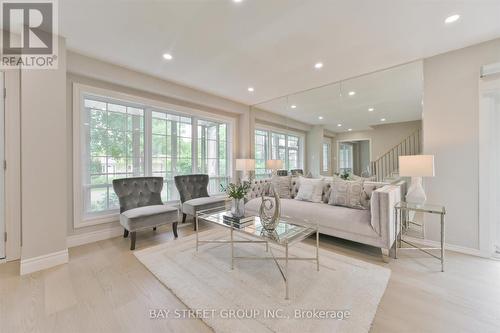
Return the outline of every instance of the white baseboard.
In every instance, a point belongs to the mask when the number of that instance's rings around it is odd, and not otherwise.
[[[479,249],[469,248],[455,245],[451,244],[445,243],[445,249],[448,250],[461,253],[475,256],[484,257]],[[423,239],[405,236],[404,239],[405,239],[413,243],[416,243],[424,246],[435,247],[441,247],[440,242],[426,239]]]
[[[81,234],[71,235],[67,237],[67,247],[69,248],[91,243],[112,238],[117,237],[123,234],[123,227],[119,226],[113,226],[113,227]]]
[[[63,250],[32,258],[26,259],[21,259],[20,264],[20,274],[23,275],[29,274],[34,272],[53,267],[59,265],[67,263],[69,261],[68,248]]]

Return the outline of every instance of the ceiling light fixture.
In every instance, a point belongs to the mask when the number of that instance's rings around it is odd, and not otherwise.
[[[354,91],[349,91],[348,95],[351,96],[353,96],[357,93]]]
[[[323,120],[324,119],[323,116],[319,116],[318,118],[319,120]]]
[[[381,122],[385,122],[387,120],[385,118],[381,118],[380,120]]]
[[[255,89],[252,87],[248,87],[247,91],[248,89],[248,92],[254,92]]]
[[[313,66],[317,69],[321,69],[323,67],[323,63],[319,62],[317,63]]]
[[[373,112],[375,110],[373,109],[375,108],[372,107],[368,108],[369,113],[370,112]]]
[[[460,19],[460,15],[456,14],[452,15],[446,18],[445,21],[446,24],[450,24],[459,20]]]
[[[163,56],[164,59],[167,60],[172,60],[173,58],[173,56],[172,55],[168,53],[164,53]]]
[[[242,2],[244,0],[233,0],[233,2],[238,3]]]
[[[295,105],[291,105],[292,110],[293,109],[297,108],[297,106]]]
[[[349,128],[348,131],[352,131],[352,128]]]
[[[342,124],[339,123],[338,125],[337,123],[337,127],[342,127]]]

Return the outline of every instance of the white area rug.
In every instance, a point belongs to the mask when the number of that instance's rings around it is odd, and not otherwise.
[[[307,261],[289,261],[290,291],[290,300],[284,300],[284,283],[281,275],[273,260],[239,260],[235,262],[235,270],[230,270],[230,248],[228,244],[201,244],[199,252],[195,252],[195,237],[193,235],[149,248],[134,252],[135,256],[167,287],[192,310],[209,310],[198,314],[205,323],[217,332],[357,332],[368,332],[390,276],[389,269],[320,249],[320,271],[316,272],[316,263]],[[235,255],[266,255],[265,246],[261,244],[235,244]],[[290,247],[291,256],[297,255],[310,257],[315,255],[315,247],[301,243]],[[338,316],[338,311],[347,311],[351,314],[346,320],[306,318],[314,313],[319,314],[318,310],[332,311],[326,316]],[[200,233],[200,239],[228,239],[228,230],[216,229]],[[282,254],[281,247],[273,246],[274,255]],[[269,318],[271,313],[282,318],[279,319]],[[167,318],[175,318],[176,313],[170,313]],[[229,310],[240,310],[233,314]]]

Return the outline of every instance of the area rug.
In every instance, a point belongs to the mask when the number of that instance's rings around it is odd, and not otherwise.
[[[234,270],[230,270],[230,246],[226,244],[200,244],[199,252],[195,252],[195,236],[191,235],[149,248],[134,252],[135,256],[169,289],[190,309],[189,314],[184,311],[153,309],[150,315],[155,319],[176,319],[194,316],[201,319],[216,332],[352,332],[368,332],[391,273],[389,269],[341,255],[328,250],[320,250],[320,272],[316,271],[316,263],[307,261],[289,261],[290,300],[284,300],[285,290],[282,276],[273,260],[236,260]],[[266,255],[264,244],[235,244],[235,255],[243,256]],[[290,247],[291,256],[315,256],[315,247],[304,243],[299,243]],[[228,239],[228,230],[214,229],[200,233],[200,239]],[[275,255],[283,255],[281,248],[275,245],[272,250]]]

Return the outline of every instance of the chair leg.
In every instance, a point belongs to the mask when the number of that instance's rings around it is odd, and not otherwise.
[[[157,229],[157,227],[153,227],[153,230],[156,231]]]
[[[131,243],[130,250],[135,250],[136,236],[136,232],[134,231],[135,232],[131,232]]]
[[[123,237],[126,238],[128,237],[129,233],[130,232],[126,229],[124,229]]]
[[[183,213],[182,222],[183,223],[185,223],[187,215]]]
[[[179,237],[178,236],[177,230],[178,222],[174,222],[172,226],[173,231],[174,235],[175,238]]]

